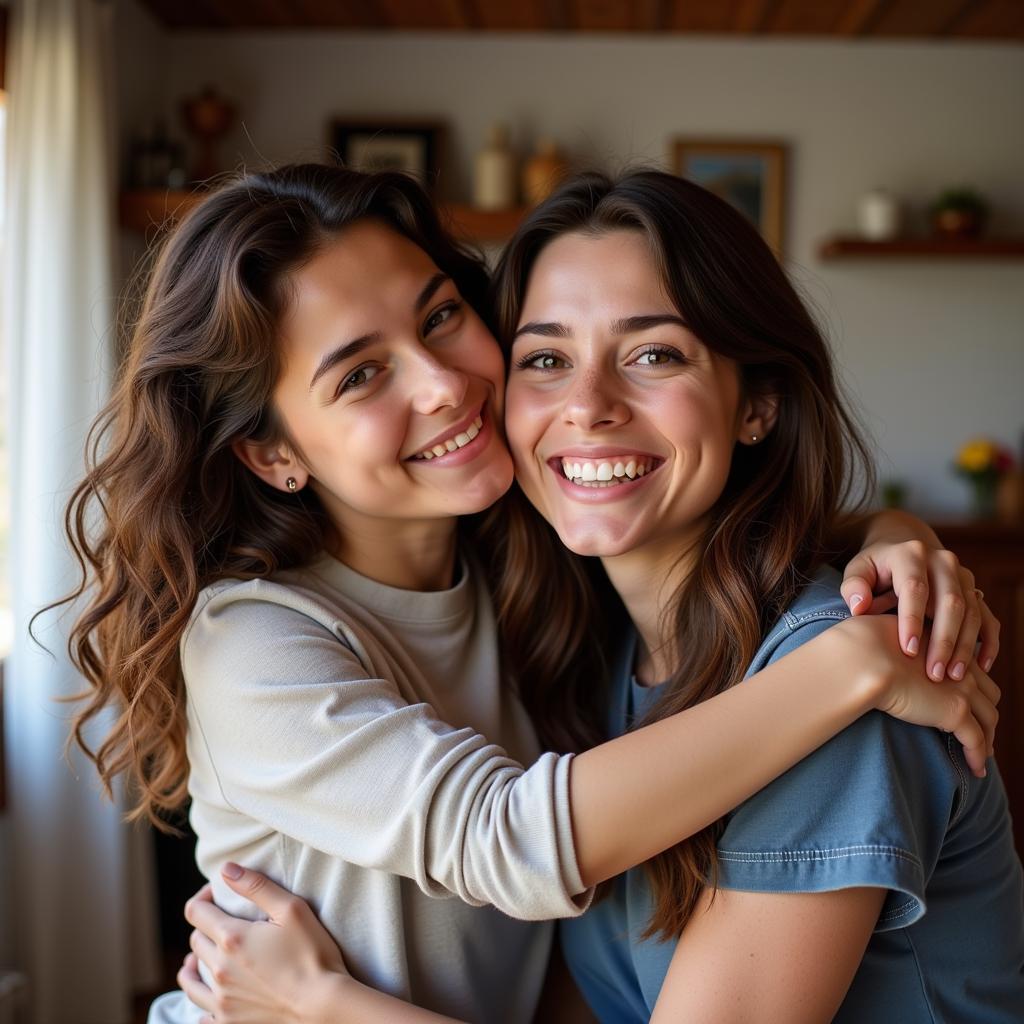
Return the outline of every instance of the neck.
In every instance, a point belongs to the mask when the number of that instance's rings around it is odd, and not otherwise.
[[[621,555],[602,558],[602,563],[612,584],[622,600],[639,635],[639,643],[635,668],[638,681],[647,685],[662,682],[670,677],[679,663],[675,619],[669,614],[673,598],[692,573],[699,559],[699,546],[706,523],[697,524],[683,537],[676,535],[669,539],[657,541]]]
[[[346,517],[344,522],[336,522],[326,545],[329,552],[356,572],[383,584],[401,589],[417,591],[438,591],[450,588],[454,581],[457,542],[456,533],[456,519],[452,517],[436,520],[410,521]]]

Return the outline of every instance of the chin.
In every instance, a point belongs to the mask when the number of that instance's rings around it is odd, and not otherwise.
[[[458,515],[474,514],[485,510],[497,502],[511,487],[513,480],[513,471],[510,459],[506,465],[493,465],[461,488],[457,496]]]
[[[560,529],[556,528],[561,542],[568,549],[577,555],[604,558],[618,556],[633,550],[636,546],[636,541],[627,535],[627,531],[606,528],[599,529],[582,529],[578,528]]]

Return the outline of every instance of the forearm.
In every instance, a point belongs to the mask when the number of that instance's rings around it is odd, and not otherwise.
[[[835,656],[827,633],[755,675],[750,680],[692,708],[583,753],[573,760],[570,779],[571,810],[578,865],[585,884],[594,885],[642,862],[717,820],[874,706],[880,683],[847,659]]]
[[[383,1024],[460,1024],[457,1020],[414,1005],[398,998],[375,990],[348,976],[335,973],[326,973],[310,991],[308,1000],[297,1017],[297,1024],[372,1024],[377,1021]]]
[[[904,541],[919,540],[928,546],[938,548],[942,546],[935,532],[919,518],[899,510],[887,509],[868,514],[846,514],[836,519],[832,525],[827,544],[830,551],[836,552],[841,559],[846,560],[864,548],[876,543],[899,543]]]

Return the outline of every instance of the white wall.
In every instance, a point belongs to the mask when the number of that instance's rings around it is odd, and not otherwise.
[[[792,147],[788,226],[793,273],[830,326],[840,362],[882,450],[881,471],[909,481],[913,506],[929,513],[955,513],[966,507],[966,492],[947,470],[954,451],[970,434],[987,433],[1016,446],[1024,424],[1024,263],[818,263],[816,241],[838,228],[852,228],[856,198],[870,187],[883,184],[922,205],[943,187],[966,181],[987,193],[1005,230],[1024,230],[1024,46],[735,41],[709,38],[300,33],[243,33],[166,33],[151,73],[135,56],[133,96],[157,87],[173,125],[179,100],[211,82],[240,105],[244,121],[223,146],[225,165],[322,157],[331,115],[442,116],[452,128],[443,190],[450,198],[467,196],[469,164],[491,121],[503,118],[523,143],[542,133],[557,137],[581,165],[620,167],[630,161],[663,162],[671,135],[784,138]]]

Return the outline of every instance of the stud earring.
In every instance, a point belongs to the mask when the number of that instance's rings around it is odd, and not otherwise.
[[[286,485],[289,491],[294,493],[297,489],[297,480],[293,477],[288,477],[286,481]]]
[[[755,444],[758,440],[758,436],[755,434],[751,436],[751,441]]]

